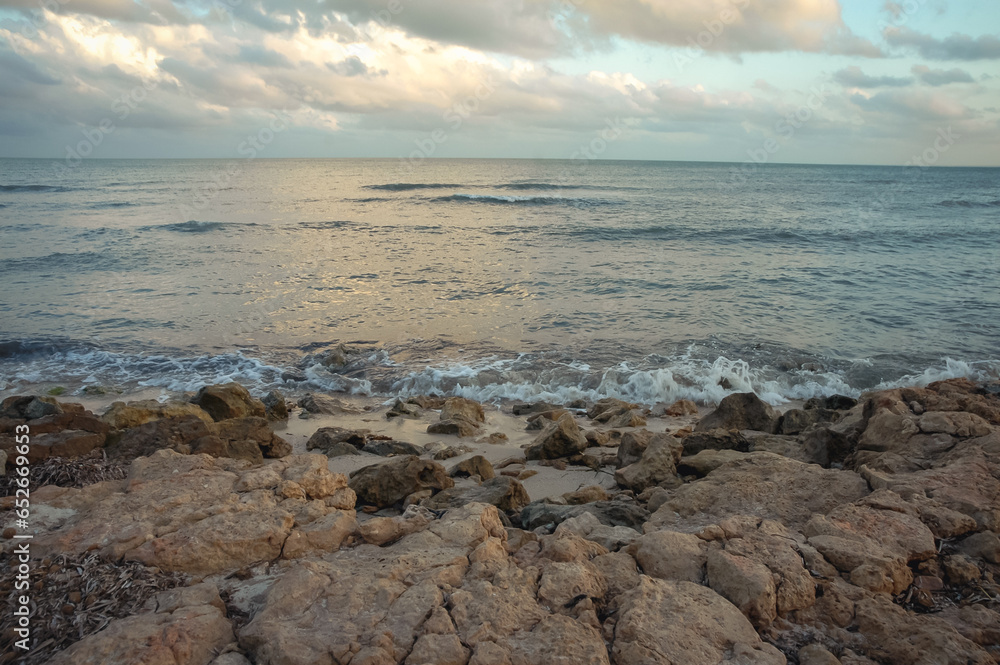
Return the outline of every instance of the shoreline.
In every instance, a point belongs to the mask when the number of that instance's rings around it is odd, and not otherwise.
[[[89,396],[78,408],[60,397],[5,399],[0,442],[6,448],[19,422],[31,427],[34,455],[64,453],[71,459],[34,461],[50,477],[69,478],[71,485],[31,487],[32,594],[57,626],[86,626],[82,640],[67,639],[63,627],[27,663],[139,663],[184,645],[183,665],[312,665],[319,662],[379,665],[520,665],[744,662],[765,665],[867,665],[917,661],[914,640],[934,663],[1000,663],[1000,398],[996,386],[953,379],[917,387],[800,401],[773,408],[751,393],[733,393],[712,407],[682,402],[651,407],[609,399],[561,405],[506,402],[497,407],[457,397],[377,398],[311,392],[294,401],[249,392],[236,384],[207,387],[183,401],[113,403],[115,396]],[[3,497],[2,557],[14,557],[13,496]],[[124,578],[142,580],[136,591],[116,586]]]

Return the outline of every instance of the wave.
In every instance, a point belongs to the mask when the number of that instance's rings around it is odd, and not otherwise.
[[[989,207],[1000,207],[1000,200],[995,200],[987,202],[977,201],[972,201],[961,199],[955,200],[945,200],[941,201],[936,205],[946,207],[978,208]]]
[[[497,205],[525,205],[530,206],[561,205],[587,207],[601,205],[611,205],[612,201],[597,199],[555,196],[513,196],[493,195],[460,194],[433,198],[429,201],[441,203],[479,203]]]
[[[116,202],[107,202],[97,203],[87,206],[91,209],[108,209],[128,207],[136,207],[142,205],[138,203],[123,201],[118,201]]]
[[[64,192],[75,191],[75,188],[54,185],[34,184],[26,185],[0,185],[0,192],[11,192],[15,193],[22,192]]]
[[[88,385],[116,386],[126,391],[154,387],[173,393],[197,390],[204,385],[237,381],[259,394],[278,387],[290,394],[311,391],[338,392],[391,398],[424,394],[460,396],[483,402],[544,401],[563,404],[580,399],[594,401],[608,396],[648,405],[687,399],[710,406],[735,392],[753,392],[772,405],[838,394],[858,397],[867,390],[926,385],[934,381],[963,377],[982,381],[997,380],[1000,361],[971,362],[946,358],[927,368],[895,372],[891,379],[882,379],[888,366],[879,359],[817,363],[783,363],[748,355],[743,358],[729,354],[693,352],[694,346],[671,356],[653,356],[601,365],[542,354],[496,355],[460,360],[395,362],[388,350],[375,347],[357,351],[346,368],[331,368],[321,364],[319,356],[255,355],[246,350],[217,354],[114,352],[94,346],[58,340],[30,342],[10,341],[0,343],[0,391],[11,392],[54,383],[71,387],[70,392],[80,392]]]
[[[395,192],[412,191],[431,189],[450,189],[459,188],[465,186],[460,184],[436,183],[388,183],[390,184],[371,185],[367,185],[362,188],[366,189],[380,191],[391,191]]]
[[[192,220],[187,222],[143,227],[142,230],[162,230],[186,233],[209,233],[230,228],[255,227],[259,225],[255,223],[241,223],[225,222],[203,221]]]
[[[624,186],[614,186],[570,183],[524,182],[515,182],[496,185],[496,189],[502,189],[518,191],[551,190],[583,190],[606,191],[643,191],[644,188]]]

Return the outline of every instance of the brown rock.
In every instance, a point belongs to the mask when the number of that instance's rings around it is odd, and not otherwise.
[[[114,402],[105,413],[101,416],[101,420],[108,424],[112,429],[130,429],[166,417],[174,417],[193,416],[202,420],[207,423],[213,421],[212,417],[198,405],[187,402],[173,402],[161,403],[154,400],[128,402]]]
[[[427,428],[428,433],[435,434],[454,435],[460,437],[470,437],[477,436],[480,431],[479,425],[462,417],[456,417],[430,424]]]
[[[609,499],[607,492],[604,488],[598,485],[590,485],[577,490],[573,492],[566,493],[562,495],[568,505],[578,505],[590,503],[598,501],[605,501]]]
[[[701,432],[715,429],[734,430],[753,430],[774,433],[780,417],[776,411],[753,393],[735,393],[723,399],[715,410],[706,416],[696,425],[695,432]]]
[[[696,404],[689,400],[682,399],[676,401],[665,410],[665,415],[673,417],[679,417],[698,414],[698,408]]]
[[[691,582],[699,584],[703,581],[707,550],[706,543],[693,535],[669,531],[655,531],[639,538],[628,550],[633,556],[646,575],[660,579]]]
[[[622,434],[618,448],[617,455],[617,468],[623,468],[641,460],[643,453],[649,445],[649,441],[653,437],[653,433],[647,430],[637,430]]]
[[[500,476],[485,481],[477,487],[454,487],[442,491],[428,499],[421,502],[426,507],[436,509],[454,508],[472,503],[488,504],[496,507],[504,512],[517,512],[530,503],[530,498],[527,492],[518,480],[508,476]]]
[[[403,500],[410,494],[427,489],[446,489],[454,486],[454,482],[440,464],[414,456],[393,457],[385,462],[362,468],[351,474],[350,486],[356,493],[360,501],[380,507],[388,507]]]
[[[316,415],[320,414],[329,415],[349,415],[362,413],[362,410],[347,403],[341,400],[327,395],[313,393],[309,393],[299,399],[298,404],[306,413]]]
[[[959,554],[946,556],[942,562],[949,582],[956,585],[964,585],[977,580],[981,578],[981,572],[979,567],[972,559],[965,555]]]
[[[236,382],[230,384],[206,386],[201,389],[191,401],[206,411],[216,422],[232,418],[253,417],[266,417],[266,407],[259,399],[253,398],[245,388]]]
[[[707,574],[710,587],[735,605],[759,629],[769,626],[777,616],[776,601],[776,590],[771,571],[764,565],[749,558],[732,554],[726,551],[713,550],[708,553],[707,562]]]
[[[676,464],[680,460],[683,447],[682,443],[673,437],[665,434],[657,434],[651,437],[648,445],[639,461],[626,467],[619,469],[615,472],[615,480],[621,486],[636,492],[640,492],[648,487],[676,480]]]
[[[485,423],[485,415],[482,405],[475,401],[460,397],[451,397],[446,400],[441,411],[441,420],[448,420],[461,418],[472,423]]]
[[[359,450],[366,445],[368,436],[372,433],[368,429],[357,430],[351,430],[339,427],[324,427],[319,429],[307,440],[306,450],[319,450],[330,456],[330,451],[336,450],[339,444],[346,443]]]
[[[477,476],[482,480],[488,480],[495,477],[494,468],[486,458],[480,455],[476,455],[457,464],[449,470],[449,476],[453,477],[466,476]]]
[[[270,421],[284,421],[288,419],[289,415],[287,404],[283,395],[280,391],[272,390],[264,396],[261,401],[264,405],[266,410],[266,418]]]
[[[692,456],[704,450],[733,450],[748,453],[750,445],[746,437],[736,430],[714,429],[703,431],[697,431],[683,438],[683,450],[685,456]]]
[[[554,459],[568,456],[583,452],[587,447],[587,441],[572,416],[567,414],[548,426],[538,436],[526,451],[527,460],[548,459]]]
[[[612,651],[613,662],[617,665],[632,665],[662,663],[721,663],[727,660],[757,665],[784,665],[786,659],[773,647],[762,642],[748,620],[730,603],[710,589],[692,583],[668,581],[642,577],[638,586],[621,597],[619,617],[614,632]]]

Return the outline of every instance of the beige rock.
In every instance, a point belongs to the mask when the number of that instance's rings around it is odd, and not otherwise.
[[[762,643],[750,622],[730,603],[710,589],[694,584],[641,577],[639,586],[621,596],[619,616],[614,632],[612,651],[613,662],[617,665],[649,665],[665,663],[722,663],[734,652],[738,652],[742,662],[750,664],[784,665],[786,659],[772,646]]]
[[[303,526],[293,529],[285,541],[281,554],[282,558],[292,559],[310,555],[320,555],[338,550],[345,539],[357,529],[357,523],[354,511],[342,511],[336,510]]]
[[[264,418],[266,414],[266,407],[260,400],[253,398],[245,388],[236,382],[222,385],[204,386],[193,399],[192,403],[198,405],[212,417],[215,421],[252,416]]]
[[[674,490],[672,498],[661,506],[650,518],[645,527],[647,532],[666,528],[692,530],[716,523],[727,516],[751,514],[759,518],[776,520],[793,529],[802,525],[815,513],[825,514],[841,504],[853,501],[867,494],[869,490],[865,480],[853,472],[822,468],[815,465],[809,465],[769,453],[748,453],[735,460],[719,466],[702,480],[684,485]]]
[[[802,647],[797,653],[800,665],[841,665],[841,662],[831,653],[820,644],[813,643]]]
[[[757,628],[764,628],[770,625],[777,616],[776,600],[776,590],[771,571],[764,565],[749,558],[732,554],[726,551],[710,550],[707,557],[707,574],[709,586],[736,606]]]
[[[449,470],[449,476],[453,477],[464,476],[477,476],[482,480],[488,480],[494,478],[496,474],[492,465],[486,458],[481,455],[477,455],[458,463]]]
[[[559,614],[575,615],[574,608],[580,597],[602,599],[607,591],[607,584],[603,576],[592,563],[585,561],[574,561],[572,562],[554,562],[547,565],[541,575],[538,591],[538,601],[552,612]]]
[[[446,420],[461,417],[471,422],[477,423],[481,423],[485,422],[485,415],[482,405],[475,401],[460,397],[451,397],[446,400],[441,411],[441,420]]]
[[[527,460],[552,459],[569,456],[583,452],[588,446],[587,440],[580,430],[576,422],[571,415],[567,414],[545,428],[526,451]]]
[[[640,492],[646,488],[666,482],[676,480],[676,464],[681,458],[683,446],[677,439],[665,434],[657,434],[650,438],[648,445],[642,454],[640,461],[615,471],[615,480],[621,486],[636,492]]]
[[[609,499],[607,491],[601,485],[591,485],[582,488],[575,491],[566,493],[562,495],[568,505],[579,505],[601,501],[605,501]]]
[[[225,618],[224,607],[214,586],[214,601],[191,604],[164,603],[158,611],[112,621],[105,629],[71,645],[48,661],[52,665],[104,665],[110,663],[125,665],[210,665],[217,652],[234,641],[231,623]],[[188,594],[189,598],[204,597],[206,594]]]
[[[773,433],[778,424],[780,416],[772,407],[764,402],[753,393],[734,393],[723,399],[715,410],[703,418],[697,425],[695,431],[700,432],[720,428],[728,430],[752,430]]]
[[[673,417],[680,417],[688,415],[698,415],[698,408],[696,404],[689,400],[682,399],[676,401],[665,410],[665,415]]]
[[[127,402],[114,402],[102,416],[101,420],[107,423],[112,429],[127,429],[137,427],[143,424],[166,417],[193,416],[198,418],[207,423],[213,422],[212,417],[198,405],[186,402],[171,402],[161,403],[155,400]]]
[[[365,467],[351,474],[350,486],[356,493],[360,501],[380,507],[387,507],[404,500],[408,495],[427,489],[446,489],[454,486],[454,482],[440,464],[414,456],[394,457],[381,463]]]
[[[461,642],[457,634],[449,634],[445,635],[426,633],[418,638],[410,654],[405,661],[407,665],[467,665],[471,652]]]
[[[509,638],[512,665],[610,665],[605,644],[598,631],[568,617],[552,615],[541,619],[530,632],[522,631]]]
[[[284,480],[297,483],[311,499],[321,499],[335,495],[339,491],[348,488],[348,480],[344,474],[333,474],[328,467],[328,460],[324,455],[316,454],[305,454],[291,457],[284,469],[282,476]],[[353,505],[347,507],[353,509]]]
[[[993,430],[988,421],[981,417],[972,413],[958,412],[942,412],[930,411],[923,414],[919,419],[918,424],[921,431],[927,433],[942,433],[965,438],[970,437],[982,437],[988,435]]]
[[[522,484],[516,479],[506,476],[501,476],[490,479],[475,487],[456,487],[444,490],[429,498],[422,501],[421,505],[435,509],[453,508],[471,503],[479,503],[493,505],[505,512],[515,512],[520,510],[530,502],[530,497]]]
[[[703,582],[707,551],[706,543],[693,535],[670,531],[656,531],[642,536],[628,549],[645,574],[660,579],[698,583]]]

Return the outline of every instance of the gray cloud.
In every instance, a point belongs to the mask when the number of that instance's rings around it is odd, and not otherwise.
[[[954,68],[950,70],[939,69],[935,70],[923,65],[914,65],[911,70],[922,82],[932,86],[940,86],[955,83],[973,83],[974,80],[970,73],[959,68]]]
[[[834,73],[833,77],[835,81],[847,87],[866,88],[891,87],[904,87],[913,83],[913,78],[908,78],[885,76],[871,76],[864,74],[860,67],[856,66],[850,66]]]
[[[890,46],[913,49],[923,57],[930,60],[958,60],[969,61],[991,59],[1000,59],[1000,39],[993,35],[985,35],[975,38],[968,35],[957,33],[943,39],[937,39],[929,35],[903,27],[889,27],[882,33]]]

